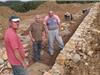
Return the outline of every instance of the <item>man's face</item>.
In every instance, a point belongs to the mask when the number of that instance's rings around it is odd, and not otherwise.
[[[17,28],[18,30],[19,24],[21,22],[17,21],[11,21],[11,27],[16,30]]]
[[[41,18],[38,14],[35,18],[36,22],[40,22],[41,20]]]
[[[53,13],[49,13],[49,16],[52,17],[53,15]]]
[[[52,17],[54,15],[53,11],[49,11],[49,17]]]

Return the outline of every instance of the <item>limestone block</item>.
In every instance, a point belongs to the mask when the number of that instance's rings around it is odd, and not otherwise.
[[[66,57],[67,55],[67,59],[72,59],[72,55],[69,53],[67,53]]]
[[[4,62],[4,61],[1,57],[0,59],[0,64],[3,64]]]
[[[64,70],[63,65],[55,64],[55,67],[54,65],[51,71],[52,75],[64,75]]]
[[[86,61],[85,64],[87,67],[89,65]]]
[[[8,68],[12,68],[9,62],[7,64]]]
[[[28,45],[29,44],[23,44],[23,46],[25,49]]]
[[[51,73],[47,72],[46,72],[42,75],[53,75]]]
[[[37,62],[35,63],[28,68],[27,71],[29,75],[43,75],[44,73],[45,72],[49,70],[49,66],[46,65],[42,63]]]
[[[66,23],[62,23],[61,26],[66,26]]]
[[[83,59],[87,59],[87,57],[84,53],[83,58]]]
[[[72,37],[71,40],[70,39],[67,45],[66,43],[66,50],[67,48],[70,49],[75,49],[75,47],[76,41],[73,40],[72,42]]]
[[[59,54],[59,55],[56,60],[57,63],[61,65],[64,65],[65,60],[65,56],[63,54]]]
[[[88,54],[90,56],[92,56],[94,52],[92,51],[88,51],[87,55]]]
[[[65,31],[64,29],[61,33],[61,36],[68,35],[72,33],[67,29]]]
[[[3,51],[3,55],[2,56],[3,60],[7,60],[8,59],[6,51]]]
[[[72,59],[75,63],[79,62],[81,59],[80,55],[76,53],[74,55],[73,53]]]

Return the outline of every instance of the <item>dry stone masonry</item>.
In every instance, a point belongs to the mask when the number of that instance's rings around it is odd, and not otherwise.
[[[99,31],[100,27],[99,25],[100,15],[100,3],[96,3],[90,10],[88,14],[81,23],[74,34],[65,46],[63,50],[60,53],[56,59],[55,63],[51,70],[48,70],[50,71],[44,73],[44,75],[100,75],[100,46],[99,48],[100,44],[100,35],[99,37],[100,33],[100,29]]]

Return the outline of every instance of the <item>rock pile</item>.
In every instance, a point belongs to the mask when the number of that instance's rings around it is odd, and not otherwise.
[[[7,60],[8,60],[6,52],[6,49],[5,48],[1,48],[0,51],[0,75],[6,74],[11,72],[11,66],[8,62]]]
[[[8,57],[7,56],[5,47],[1,47],[3,48],[0,48],[0,75],[12,74],[11,71],[12,73],[11,68],[12,68],[8,61]],[[24,36],[19,35],[21,38],[21,40],[25,49],[26,54],[25,54],[27,62],[26,60],[27,64],[29,60],[27,60],[29,55],[29,51],[27,47],[28,47],[29,44],[26,44],[30,41],[27,39],[29,37],[27,36],[28,37]]]
[[[94,75],[99,75],[100,72],[99,71],[100,66],[98,65],[100,65],[98,57],[99,59],[100,57],[99,50],[98,52],[96,51],[100,44],[99,41],[98,43],[100,37],[100,33],[96,32],[93,31],[93,27],[95,29],[97,29],[92,26],[94,26],[98,24],[99,23],[96,23],[99,18],[97,17],[100,12],[100,11],[97,10],[99,10],[99,6],[100,4],[98,3],[94,5],[91,9],[89,13],[85,18],[78,28],[75,33],[71,38],[67,44],[66,44],[64,48],[58,56],[56,60],[56,62],[52,68],[52,69],[48,71],[48,74],[53,75],[92,75],[96,74]]]

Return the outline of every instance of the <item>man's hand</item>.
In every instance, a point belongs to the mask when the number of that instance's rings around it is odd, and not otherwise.
[[[25,67],[23,68],[27,68],[28,67],[28,63],[27,65],[25,61],[21,64]]]
[[[32,38],[33,39],[31,39],[33,43],[34,41],[36,40]]]

